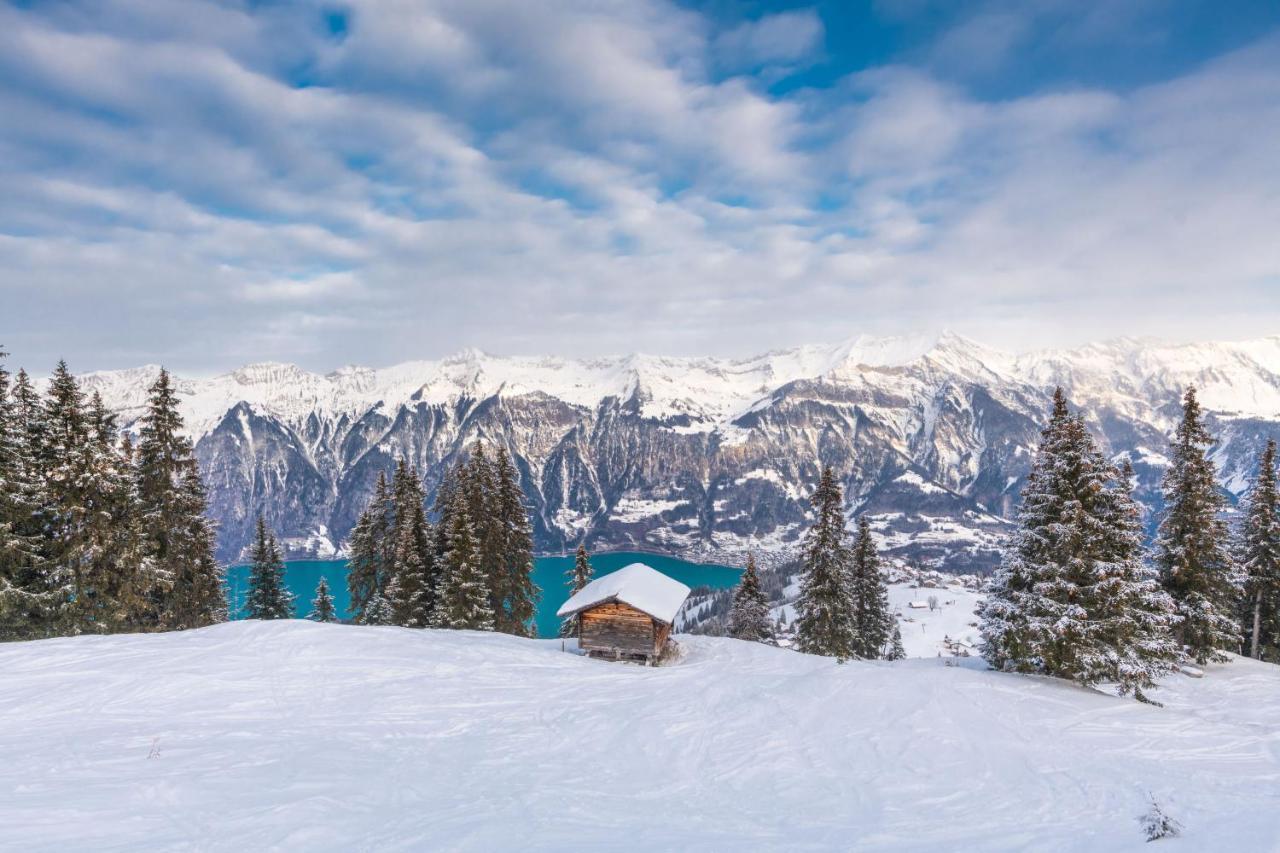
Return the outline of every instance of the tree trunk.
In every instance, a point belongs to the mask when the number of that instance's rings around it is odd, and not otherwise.
[[[1255,594],[1255,599],[1253,615],[1250,656],[1256,659],[1260,659],[1260,630],[1262,599],[1262,591],[1260,588]]]

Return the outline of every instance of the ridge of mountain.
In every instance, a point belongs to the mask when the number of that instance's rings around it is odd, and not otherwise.
[[[1184,388],[1194,383],[1220,441],[1214,452],[1226,490],[1238,496],[1251,476],[1253,455],[1267,436],[1280,436],[1280,335],[1251,341],[1174,344],[1125,338],[1070,349],[1011,354],[946,331],[938,336],[883,338],[859,336],[834,345],[806,345],[739,359],[640,355],[577,359],[548,356],[496,356],[472,349],[433,361],[415,361],[379,369],[351,366],[320,375],[289,364],[259,363],[205,379],[176,378],[181,404],[210,491],[211,511],[221,528],[220,555],[230,560],[242,551],[258,511],[280,531],[293,554],[327,555],[338,552],[378,473],[406,456],[425,474],[429,489],[464,447],[477,438],[503,443],[517,459],[533,509],[538,548],[554,552],[584,540],[595,548],[647,548],[684,555],[736,559],[749,547],[781,553],[801,534],[807,511],[806,496],[822,464],[834,465],[845,483],[851,513],[868,512],[887,549],[906,559],[963,572],[990,567],[1013,512],[1052,388],[1061,384],[1112,454],[1128,456],[1139,473],[1139,495],[1154,514],[1163,453]],[[85,374],[84,387],[100,392],[128,430],[140,415],[159,366]]]

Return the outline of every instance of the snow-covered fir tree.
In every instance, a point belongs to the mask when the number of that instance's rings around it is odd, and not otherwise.
[[[846,533],[842,491],[830,466],[823,468],[819,484],[811,500],[816,512],[815,522],[806,533],[802,548],[803,575],[795,622],[796,646],[802,652],[834,657],[842,661],[855,657],[855,617],[849,592],[850,556]]]
[[[213,556],[213,531],[204,515],[204,494],[189,441],[180,436],[181,422],[167,374],[162,371],[141,422],[143,443],[140,454],[119,433],[116,419],[96,393],[87,398],[64,362],[57,364],[43,399],[36,393],[25,372],[20,370],[10,390],[7,372],[0,368],[0,551],[0,636],[27,637],[195,626],[226,618],[222,573]]]
[[[900,626],[895,618],[888,651],[884,658],[891,661],[905,659],[906,654],[902,639]]]
[[[434,600],[434,557],[423,545],[424,524],[423,509],[406,509],[407,520],[400,525],[391,570],[391,580],[387,587],[387,598],[392,608],[394,624],[410,627],[427,627],[430,623]]]
[[[257,519],[249,576],[249,590],[245,607],[245,618],[269,620],[294,618],[294,597],[288,590],[285,580],[285,564],[275,534],[267,528],[261,513]]]
[[[86,506],[80,588],[73,606],[79,631],[109,632],[134,628],[147,609],[150,597],[157,591],[157,581],[152,571],[152,561],[144,552],[132,466],[131,444],[120,441],[115,415],[108,412],[96,391],[90,398],[87,411],[89,435],[81,457],[87,485],[84,491]]]
[[[393,625],[393,613],[391,605],[381,591],[375,591],[366,603],[364,608],[355,620],[357,624],[372,626]]]
[[[508,586],[503,564],[503,524],[497,513],[497,485],[494,469],[483,441],[477,440],[472,444],[466,457],[457,464],[454,478],[456,491],[465,503],[471,524],[480,571],[484,574],[489,597],[489,606],[494,616],[495,626],[505,623],[504,605]],[[458,505],[456,501],[450,507],[450,513]]]
[[[593,572],[585,545],[580,543],[576,551],[574,562],[567,573],[569,593],[570,598],[584,587],[592,580]],[[578,637],[579,619],[576,615],[563,619],[560,630],[560,636],[566,638]]]
[[[1139,692],[1170,667],[1179,654],[1169,630],[1176,622],[1173,605],[1141,561],[1140,515],[1131,497],[1129,480],[1102,456],[1081,417],[1070,415],[1062,389],[1056,390],[1050,422],[1044,431],[1023,494],[1016,532],[992,581],[980,613],[984,656],[997,669],[1043,673],[1090,685],[1105,681],[1116,682],[1122,692]]]
[[[499,572],[502,596],[496,630],[523,636],[534,636],[536,632],[534,621],[541,592],[532,577],[534,564],[532,531],[526,499],[520,484],[519,473],[505,448],[499,446],[495,455],[494,468],[495,491],[493,513],[499,525]]]
[[[437,627],[460,629],[493,630],[494,616],[490,603],[487,577],[480,564],[479,546],[471,518],[466,493],[457,491],[447,517],[447,549],[444,555],[433,623]]]
[[[1246,509],[1241,527],[1241,565],[1245,575],[1241,612],[1244,622],[1247,654],[1253,658],[1280,661],[1280,490],[1277,486],[1276,441],[1268,440],[1259,460],[1258,470],[1246,500]]]
[[[884,657],[888,650],[892,630],[897,623],[889,607],[887,587],[881,574],[880,562],[866,517],[860,517],[850,559],[850,592],[855,621],[854,653],[858,658],[871,659]]]
[[[322,575],[317,585],[314,597],[312,601],[312,608],[306,617],[310,620],[325,623],[334,623],[338,621],[335,604],[326,578]]]
[[[1175,633],[1196,663],[1228,660],[1226,652],[1239,649],[1240,631],[1233,614],[1242,578],[1228,550],[1228,531],[1222,515],[1226,504],[1216,485],[1215,466],[1206,453],[1215,442],[1205,427],[1194,386],[1185,393],[1183,415],[1171,446],[1171,464],[1163,478],[1165,511],[1159,527],[1156,548],[1156,561],[1164,588],[1176,602],[1181,621]]]
[[[1040,648],[1047,640],[1043,632],[1049,606],[1042,598],[1037,587],[1039,576],[1061,558],[1040,535],[1040,530],[1052,530],[1062,513],[1060,496],[1055,492],[1054,472],[1057,445],[1070,415],[1063,390],[1059,387],[1055,392],[1049,422],[1042,431],[1040,443],[1022,492],[1016,531],[1005,549],[1000,566],[989,581],[986,600],[980,609],[983,655],[995,669],[1031,672],[1041,665]]]
[[[1131,692],[1145,702],[1142,690],[1150,688],[1182,658],[1181,648],[1173,633],[1180,621],[1172,598],[1164,591],[1154,569],[1145,562],[1142,510],[1134,498],[1135,475],[1127,460],[1119,470],[1108,470],[1109,481],[1098,501],[1099,534],[1102,554],[1097,566],[1095,593],[1088,601],[1089,618],[1094,624],[1094,657],[1082,656],[1081,683],[1115,682],[1122,696]],[[1100,453],[1094,460],[1103,461]]]
[[[350,611],[356,623],[369,624],[364,616],[376,596],[386,605],[384,593],[390,574],[390,562],[388,555],[393,534],[394,503],[392,491],[384,472],[379,472],[372,498],[357,520],[350,538],[347,581],[350,598]]]
[[[144,551],[154,563],[156,576],[161,582],[152,615],[158,627],[177,629],[199,627],[226,620],[227,606],[222,570],[214,556],[214,532],[205,515],[207,501],[190,440],[181,433],[183,424],[174,387],[168,372],[163,369],[149,391],[147,409],[140,420],[139,439],[136,451],[136,489]]]
[[[415,469],[401,459],[392,480],[393,506],[390,513],[393,520],[389,535],[394,537],[389,568],[389,578],[384,593],[392,609],[394,624],[410,627],[428,627],[434,608],[437,580],[433,537],[425,515],[424,496],[420,477]]]
[[[745,568],[734,593],[728,619],[727,631],[729,636],[739,639],[755,642],[770,642],[773,638],[773,628],[768,601],[760,583],[759,575],[753,553],[748,555]]]
[[[81,633],[80,607],[89,591],[87,578],[90,547],[87,523],[91,511],[89,491],[92,487],[88,463],[89,429],[83,393],[64,361],[59,361],[50,379],[44,400],[41,420],[42,432],[36,451],[37,464],[45,485],[45,501],[42,518],[45,534],[45,548],[51,579],[66,592],[53,617],[59,633]]]
[[[4,365],[5,352],[0,351],[0,640],[47,636],[51,631],[51,620],[65,598],[65,592],[52,580],[50,563],[44,555],[41,518],[44,502],[43,487],[32,452],[31,439],[39,431],[27,423],[34,415],[35,395],[24,373],[19,373],[16,385],[11,387],[10,376]]]
[[[438,489],[434,505],[437,517],[436,548],[437,558],[442,564],[449,549],[449,531],[452,526],[452,515],[458,507],[465,507],[471,524],[479,568],[484,577],[495,630],[530,637],[535,631],[534,618],[541,593],[532,579],[533,563],[532,529],[518,470],[502,446],[492,453],[478,440],[470,448],[469,455],[446,472]]]

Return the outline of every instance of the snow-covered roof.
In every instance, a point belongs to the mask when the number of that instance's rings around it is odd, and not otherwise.
[[[616,601],[630,606],[666,623],[673,623],[681,607],[691,591],[689,587],[642,563],[633,563],[621,569],[591,581],[558,609],[557,616],[563,618],[608,601]]]

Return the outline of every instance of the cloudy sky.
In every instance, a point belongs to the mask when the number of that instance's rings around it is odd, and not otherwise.
[[[217,371],[250,361],[289,360],[317,369],[439,356],[469,345],[495,352],[745,354],[798,343],[948,328],[1017,350],[1129,334],[1174,338],[1237,338],[1280,333],[1280,3],[1260,2],[844,0],[818,5],[729,0],[338,0],[310,3],[100,0],[0,4],[0,343],[38,373],[64,355],[76,371],[162,362],[187,372]]]

